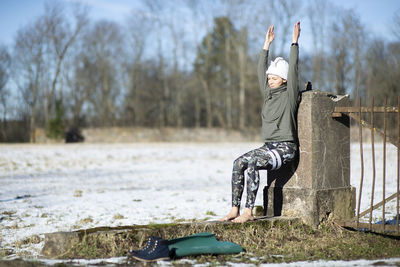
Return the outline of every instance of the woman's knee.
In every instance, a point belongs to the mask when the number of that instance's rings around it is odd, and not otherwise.
[[[242,157],[238,157],[238,158],[234,160],[233,165],[234,169],[237,168],[235,169],[240,169],[240,168],[242,164]]]
[[[246,169],[247,167],[248,162],[244,156],[242,156],[238,157],[238,158],[234,160],[233,165],[233,169],[236,170],[242,170],[242,171]]]

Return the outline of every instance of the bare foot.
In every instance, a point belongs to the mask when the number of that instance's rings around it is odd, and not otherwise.
[[[237,217],[233,220],[232,221],[232,222],[237,223],[243,223],[249,221],[253,221],[254,219],[254,215],[253,217],[252,211],[251,209],[245,208],[245,209],[242,215],[238,217]]]
[[[224,217],[218,220],[221,221],[229,221],[236,218],[240,215],[239,212],[239,208],[237,207],[232,207],[231,211]]]

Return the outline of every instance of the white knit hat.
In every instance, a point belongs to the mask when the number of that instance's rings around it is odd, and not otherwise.
[[[271,63],[269,67],[266,72],[267,76],[269,74],[276,75],[282,78],[283,79],[287,80],[288,71],[289,65],[287,61],[285,61],[282,57],[278,57],[273,61],[271,61]]]

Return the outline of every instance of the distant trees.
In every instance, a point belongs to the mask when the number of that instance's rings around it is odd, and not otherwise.
[[[150,63],[145,61],[144,51],[147,51],[147,46],[150,46],[149,42],[148,33],[151,32],[154,27],[153,21],[142,11],[132,11],[129,17],[127,18],[125,27],[126,49],[126,57],[123,62],[122,74],[123,80],[123,87],[126,88],[123,101],[123,123],[128,126],[145,125],[146,120],[150,120],[147,109],[149,101],[145,98],[151,99],[152,92],[149,91],[153,90],[147,85],[148,75],[147,70],[150,66]]]
[[[46,51],[44,43],[45,34],[43,31],[44,27],[43,23],[43,19],[38,19],[35,23],[19,30],[16,37],[15,42],[13,58],[13,68],[16,69],[15,74],[15,80],[21,95],[20,101],[22,108],[21,113],[29,117],[30,141],[35,142],[34,130],[37,126],[38,120],[42,127],[44,125],[44,108],[47,106],[45,98],[45,91],[48,87],[45,69],[45,53]]]
[[[378,104],[382,105],[384,98],[387,98],[390,105],[397,105],[397,97],[400,93],[399,85],[400,81],[400,42],[396,43],[387,44],[380,40],[374,40],[368,45],[366,68],[366,100],[370,100],[373,96]]]
[[[357,16],[350,11],[343,11],[334,24],[332,24],[330,31],[330,41],[332,53],[328,61],[331,68],[328,69],[329,73],[335,73],[335,75],[327,75],[326,77],[334,78],[331,81],[335,93],[342,95],[350,92],[354,97],[358,97],[361,84],[361,58],[364,52],[362,44],[365,43],[360,38],[366,39],[367,38],[363,28]]]
[[[63,90],[62,92],[63,85],[60,81],[62,73],[67,71],[64,67],[65,60],[71,47],[77,39],[79,34],[88,22],[85,13],[77,7],[74,11],[72,23],[66,16],[64,12],[64,8],[60,2],[48,2],[45,6],[45,14],[37,19],[34,23],[27,26],[19,30],[16,37],[15,42],[13,59],[14,65],[15,80],[22,96],[21,101],[26,110],[22,111],[29,117],[30,138],[33,143],[35,141],[34,130],[38,124],[43,127],[47,128],[53,115],[57,114],[55,102],[59,102],[58,107],[62,108]]]
[[[328,32],[327,30],[328,20],[328,16],[329,2],[322,0],[313,0],[309,6],[306,11],[308,17],[310,21],[311,37],[313,50],[312,55],[312,63],[310,64],[312,67],[311,73],[309,79],[311,79],[315,87],[321,89],[321,90],[326,89],[327,85],[324,75],[326,72],[328,56],[327,58],[326,53],[328,49],[326,40]]]
[[[298,17],[308,16],[311,32],[302,32],[301,45],[311,48],[309,54],[302,48],[300,59],[301,84],[308,80],[313,82],[314,88],[341,94],[349,94],[354,99],[361,97],[364,102],[374,96],[377,104],[382,104],[385,96],[393,106],[400,89],[400,27],[393,26],[393,41],[389,42],[369,36],[355,12],[337,8],[330,1],[315,0],[303,1],[285,0],[255,1],[224,0],[212,1],[175,0],[168,1],[152,0],[141,0],[141,8],[133,9],[123,24],[107,20],[95,21],[89,20],[87,8],[79,5],[65,5],[57,1],[46,2],[44,14],[18,30],[12,48],[0,46],[0,102],[2,139],[5,139],[7,120],[26,118],[29,123],[30,141],[35,142],[35,128],[44,128],[49,133],[62,133],[69,127],[141,126],[148,127],[220,127],[243,130],[259,127],[262,101],[257,83],[256,63],[268,26],[273,22],[276,30],[276,39],[270,53],[271,60],[278,55],[288,57],[291,30]],[[393,19],[393,25],[400,25],[400,18],[397,14]],[[15,112],[9,112],[12,104]]]
[[[194,72],[200,81],[204,92],[204,101],[206,104],[205,115],[207,127],[211,127],[214,123],[225,128],[244,128],[246,115],[245,102],[246,79],[247,71],[246,66],[250,65],[250,60],[247,48],[248,47],[247,30],[244,28],[239,31],[235,29],[231,21],[226,17],[219,17],[214,19],[214,27],[212,32],[206,34],[198,48],[195,64]]]
[[[3,140],[6,136],[6,132],[5,129],[7,126],[7,117],[8,99],[10,95],[9,91],[7,90],[6,85],[8,82],[10,75],[9,71],[10,71],[11,58],[9,53],[7,49],[4,45],[1,45],[0,48],[0,119],[1,123],[0,134]]]
[[[122,83],[122,74],[121,67],[125,56],[124,52],[125,48],[123,35],[119,27],[116,23],[107,21],[99,21],[92,26],[86,33],[83,42],[84,51],[81,51],[83,62],[85,67],[81,70],[88,75],[79,79],[85,84],[88,90],[86,95],[87,107],[85,111],[91,118],[93,126],[114,126],[120,113],[120,99],[118,99],[121,93]]]

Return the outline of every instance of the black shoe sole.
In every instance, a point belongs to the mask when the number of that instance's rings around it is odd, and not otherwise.
[[[161,260],[170,260],[170,257],[163,257],[152,259],[145,259],[132,255],[130,255],[130,257],[135,259],[139,261],[146,262],[151,262]]]

